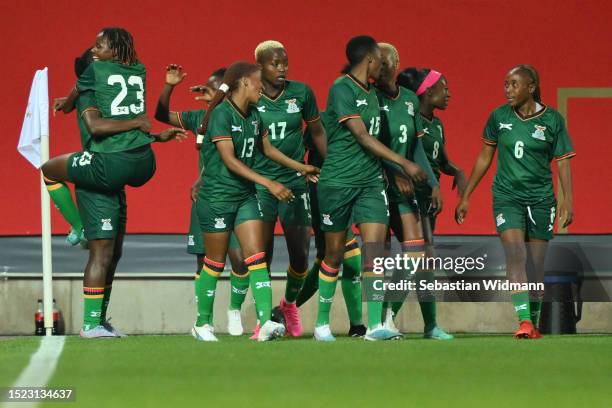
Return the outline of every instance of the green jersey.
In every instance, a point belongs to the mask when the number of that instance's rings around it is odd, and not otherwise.
[[[307,128],[304,134],[304,142],[305,146],[308,151],[308,164],[321,168],[323,164],[323,158],[319,152],[313,140],[311,132]],[[324,120],[325,115],[325,111],[321,111],[320,116],[322,125],[324,125],[325,119]]]
[[[397,95],[392,97],[379,90],[377,92],[382,120],[381,129],[381,141],[392,150],[402,156],[412,161],[417,139],[423,135],[423,126],[419,110],[419,101],[415,93],[403,87],[399,87]],[[394,180],[395,178],[393,172],[387,172],[389,183],[389,198],[393,201],[398,200],[402,195],[397,188]]]
[[[286,81],[283,89],[279,95],[273,99],[263,94],[257,105],[263,128],[268,131],[268,138],[271,144],[291,159],[304,163],[305,148],[303,138],[303,122],[310,122],[315,121],[319,118],[319,114],[314,95],[310,88],[305,84],[293,81]],[[267,158],[262,154],[258,154],[254,170],[266,177],[291,187],[295,185],[305,185],[305,178],[292,169],[287,168]]]
[[[514,197],[528,204],[537,202],[542,199],[553,195],[552,173],[550,167],[550,162],[554,159],[558,160],[571,157],[575,155],[563,118],[557,111],[545,106],[537,113],[528,117],[522,117],[510,105],[504,105],[493,111],[486,124],[484,131],[484,142],[490,145],[496,145],[498,150],[498,160],[497,171],[493,184],[493,195],[497,195]]]
[[[85,92],[80,94],[76,101],[77,117],[77,124],[80,132],[81,142],[83,150],[89,150],[91,141],[91,136],[85,124],[84,120],[82,116],[85,110],[89,108],[98,109],[96,105],[95,97],[93,92]]]
[[[202,122],[206,112],[206,110],[201,109],[199,110],[184,111],[182,112],[176,112],[178,120],[182,129],[191,131],[195,135],[197,135],[197,131]],[[202,160],[202,155],[199,155],[199,171],[201,172],[205,163]]]
[[[140,115],[146,114],[145,97],[145,89],[146,71],[142,64],[125,65],[112,61],[94,61],[77,80],[77,88],[80,93],[92,90],[95,94],[96,105],[104,118],[121,120],[133,118]],[[153,142],[152,137],[138,129],[134,129],[129,131],[116,134],[100,139],[92,139],[90,151],[95,152],[110,153],[131,150]]]
[[[361,83],[350,75],[347,74],[337,79],[329,91],[324,124],[327,132],[328,142],[328,148],[327,157],[321,170],[320,181],[330,186],[347,187],[363,187],[380,185],[382,178],[382,173],[380,159],[363,148],[344,124],[346,120],[360,118],[364,123],[370,135],[378,139],[380,131],[380,112],[375,91],[372,87]]]
[[[225,165],[216,147],[216,143],[226,140],[231,140],[234,145],[235,156],[247,166],[253,169],[262,139],[266,133],[261,124],[259,113],[255,106],[250,106],[248,112],[244,113],[227,98],[213,110],[211,116],[200,153],[201,157],[200,163],[206,163],[206,170],[203,174],[203,186],[200,191],[199,198],[212,202],[239,202],[255,194],[255,184],[231,172]]]
[[[434,116],[431,121],[419,113],[419,115],[422,119],[423,127],[423,137],[421,138],[426,155],[432,169],[437,179],[440,180],[440,170],[441,166],[446,160],[444,156],[444,146],[445,142],[443,125],[438,117]]]

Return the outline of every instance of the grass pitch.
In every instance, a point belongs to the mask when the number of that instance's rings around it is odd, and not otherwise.
[[[118,340],[82,340],[76,337],[67,338],[58,366],[48,386],[76,388],[76,402],[41,404],[56,407],[174,407],[193,406],[208,407],[360,407],[364,406],[451,407],[599,407],[610,406],[610,386],[612,382],[612,336],[548,336],[536,341],[519,341],[507,336],[462,336],[448,342],[427,340],[409,335],[404,341],[374,342],[339,337],[336,343],[318,343],[309,338],[285,340],[268,343],[257,343],[242,337],[221,336],[219,343],[201,343],[188,336],[134,336]],[[41,338],[25,337],[0,341],[0,386],[10,386],[38,346]]]

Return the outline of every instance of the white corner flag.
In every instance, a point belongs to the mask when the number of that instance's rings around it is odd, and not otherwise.
[[[36,71],[32,84],[22,128],[17,149],[32,165],[38,169],[42,165],[41,152],[41,138],[44,136],[49,137],[49,109],[48,86],[48,70],[46,66],[44,69]]]
[[[32,84],[22,128],[17,149],[35,168],[39,169],[49,158],[49,109],[48,86],[48,70],[46,66],[44,69],[36,71]],[[50,198],[43,180],[42,171],[40,177],[41,201],[41,214],[42,268],[43,275],[44,323],[47,337],[52,335],[53,320],[52,257],[51,232]]]

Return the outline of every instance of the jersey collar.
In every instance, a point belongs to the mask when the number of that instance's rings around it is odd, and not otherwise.
[[[371,92],[370,91],[370,87],[368,83],[368,85],[364,84],[356,78],[349,73],[346,74],[344,74],[354,82],[367,93]]]
[[[542,109],[535,113],[530,115],[524,116],[517,110],[513,107],[512,109],[516,116],[522,121],[527,121],[531,119],[533,119],[540,116],[546,111],[548,107],[546,105],[542,104],[541,103]]]
[[[247,118],[247,114],[243,112],[240,108],[231,101],[232,100],[228,98],[226,99],[229,104],[242,118],[242,119],[246,119]]]
[[[287,83],[286,79],[281,90],[276,97],[273,98],[269,96],[262,90],[262,94],[261,95],[267,99],[273,102],[275,102],[283,95],[286,88],[286,81]]]

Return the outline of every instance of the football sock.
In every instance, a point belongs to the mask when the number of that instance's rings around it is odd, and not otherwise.
[[[542,296],[541,294],[537,296],[535,300],[529,302],[530,312],[530,317],[532,322],[535,328],[536,327],[537,328],[539,324],[541,311],[542,301]]]
[[[249,275],[248,270],[240,271],[245,273],[239,274],[232,270],[230,277],[231,290],[230,299],[230,310],[240,310],[245,299],[248,291],[249,283]]]
[[[250,282],[251,288],[256,305],[257,316],[261,326],[262,326],[271,318],[272,302],[272,295],[271,282],[266,261],[265,260],[265,252],[260,252],[245,259],[244,262],[248,270],[250,277]]]
[[[302,272],[295,271],[290,265],[287,271],[287,279],[285,291],[285,301],[288,303],[294,303],[298,296],[308,273],[308,269]]]
[[[529,295],[529,291],[521,291],[519,292],[515,292],[511,294],[511,299],[518,317],[519,321],[527,320],[531,322],[530,308]]]
[[[305,303],[315,294],[318,289],[319,276],[319,272],[321,261],[319,258],[315,258],[314,262],[308,273],[299,293],[296,299],[296,303],[299,308]]]
[[[337,284],[339,269],[330,267],[323,260],[320,265],[319,276],[319,297],[317,317],[316,325],[317,327],[329,324],[329,318],[331,307]]]
[[[351,325],[362,325],[362,300],[361,277],[360,277],[362,265],[361,264],[361,251],[356,240],[353,239],[346,244],[345,249],[342,274],[341,279],[341,286],[344,299],[346,306],[349,319]]]
[[[225,263],[211,260],[206,257],[204,259],[204,265],[200,274],[199,282],[199,291],[197,295],[198,317],[197,316],[196,326],[202,326],[206,324],[213,324],[212,319],[213,310],[216,288],[218,279],[224,269]]]
[[[112,285],[106,285],[104,289],[104,294],[101,311],[101,317],[100,319],[103,323],[106,319],[107,310],[109,305],[111,293],[112,291]]]
[[[82,329],[86,331],[95,328],[101,324],[102,305],[104,297],[104,287],[83,287],[83,296],[84,300],[83,315],[83,324]]]
[[[45,177],[44,180],[45,184],[51,198],[54,203],[55,207],[59,210],[63,217],[71,226],[76,232],[80,234],[82,227],[82,222],[77,208],[75,204],[70,190],[66,184],[53,181]]]

